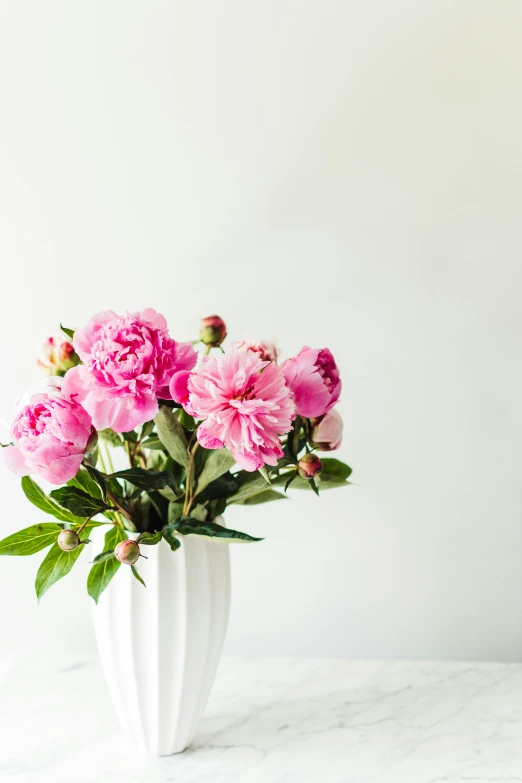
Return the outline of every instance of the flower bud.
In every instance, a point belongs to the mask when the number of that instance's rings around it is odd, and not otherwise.
[[[227,331],[224,321],[218,315],[213,315],[202,319],[200,329],[200,339],[206,346],[215,347],[220,345],[226,337]]]
[[[140,555],[140,548],[136,541],[129,539],[117,544],[114,552],[117,559],[123,564],[132,565],[137,562]]]
[[[341,446],[343,431],[343,421],[337,410],[334,408],[324,415],[318,418],[311,419],[311,442],[313,446],[321,451],[332,451],[337,449]]]
[[[63,332],[59,332],[54,335],[48,337],[40,348],[37,359],[39,365],[44,374],[48,376],[63,376],[68,370],[80,363],[80,357],[77,355],[71,342]]]
[[[71,551],[77,548],[80,543],[80,539],[76,531],[69,529],[63,529],[58,536],[57,542],[59,546],[62,550],[66,552]]]
[[[320,459],[314,453],[307,453],[298,460],[297,470],[300,477],[306,480],[313,478],[319,475],[322,469],[322,464]]]

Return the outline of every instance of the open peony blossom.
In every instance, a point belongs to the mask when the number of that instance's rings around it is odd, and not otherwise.
[[[126,432],[152,419],[158,410],[158,398],[170,400],[169,384],[173,375],[182,370],[190,370],[196,362],[197,354],[190,343],[178,343],[169,336],[165,318],[150,308],[140,312],[121,315],[108,311],[95,315],[84,328],[76,331],[73,340],[74,347],[84,364],[69,370],[64,378],[64,389],[70,396],[75,395],[91,416],[95,427],[99,429],[111,428],[117,432]]]
[[[276,346],[274,342],[266,340],[255,341],[253,340],[246,339],[244,340],[235,342],[233,345],[238,348],[244,347],[253,352],[257,353],[263,361],[271,361],[276,362],[278,354]]]
[[[312,349],[305,346],[295,357],[287,360],[281,365],[287,386],[292,390],[297,414],[307,418],[319,417],[323,415],[333,407],[339,398],[342,387],[339,370],[329,349]]]
[[[322,451],[332,451],[337,449],[341,446],[343,431],[343,422],[341,417],[336,408],[333,408],[324,415],[316,419],[311,419],[311,442],[314,447]]]
[[[240,467],[247,471],[253,471],[266,464],[274,466],[283,454],[279,437],[290,430],[295,413],[290,391],[285,385],[282,370],[273,363],[264,361],[254,352],[232,346],[225,354],[205,356],[188,378],[189,410],[198,418],[204,420],[197,430],[197,438],[203,447],[212,449],[228,447]]]
[[[73,478],[79,469],[91,437],[94,433],[91,423],[91,418],[84,408],[73,399],[65,398],[57,384],[47,386],[45,391],[32,395],[28,403],[21,408],[11,428],[11,434],[14,445],[6,447],[2,451],[7,466],[18,475],[27,475],[35,472],[51,483],[59,485]]]

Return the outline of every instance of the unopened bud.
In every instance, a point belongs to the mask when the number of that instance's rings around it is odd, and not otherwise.
[[[297,469],[300,477],[306,480],[313,478],[319,475],[322,469],[322,464],[320,459],[314,453],[307,453],[299,459]]]
[[[117,544],[114,553],[116,558],[122,563],[128,565],[132,565],[137,562],[140,555],[140,548],[136,541],[129,539]]]
[[[202,319],[200,329],[200,339],[206,346],[215,347],[220,345],[226,337],[227,331],[226,325],[220,317],[216,315],[213,315]]]
[[[75,366],[80,362],[80,358],[76,353],[72,343],[68,337],[62,332],[58,333],[47,338],[40,348],[38,355],[38,364],[45,375],[50,376],[63,376],[71,368]]]
[[[57,542],[59,546],[62,550],[67,552],[76,549],[80,543],[80,539],[78,535],[75,530],[69,529],[63,529],[58,536]]]

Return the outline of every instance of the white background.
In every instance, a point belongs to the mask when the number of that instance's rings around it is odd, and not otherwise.
[[[233,606],[227,644],[228,653],[522,660],[521,401],[522,6],[519,2],[264,0],[206,2],[1,0],[0,5],[0,258],[2,266],[0,411],[7,416],[17,396],[39,375],[33,360],[37,342],[60,322],[79,327],[97,310],[155,307],[166,315],[175,339],[194,338],[200,317],[218,311],[234,336],[276,336],[286,357],[305,344],[331,347],[342,369],[345,440],[339,456],[353,465],[355,486],[316,498],[294,492],[292,501],[230,512],[228,523],[267,538],[263,543],[233,549]],[[0,562],[0,651],[37,650],[63,656],[94,647],[86,590],[87,557],[37,605],[32,586],[40,555]],[[18,481],[1,471],[1,535],[42,518],[21,494]]]

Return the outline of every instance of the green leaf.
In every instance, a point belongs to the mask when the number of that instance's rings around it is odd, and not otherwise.
[[[103,562],[112,558],[115,557],[115,549],[113,548],[102,552],[95,556],[92,562],[97,563]]]
[[[153,435],[142,441],[141,445],[146,448],[153,450],[163,450],[164,446],[160,440],[156,435]]]
[[[142,440],[146,437],[151,434],[154,428],[154,422],[155,421],[151,420],[147,422],[145,422],[142,426],[142,427],[140,435],[140,440]]]
[[[267,484],[265,479],[257,471],[251,473],[242,470],[235,478],[239,485],[238,490],[228,498],[228,503],[242,503],[247,499],[263,492],[267,491]]]
[[[62,506],[67,509],[78,517],[91,517],[107,508],[107,505],[99,498],[94,498],[76,487],[65,486],[55,490],[50,493],[50,497]]]
[[[239,503],[239,505],[255,505],[263,503],[270,502],[278,500],[288,500],[287,496],[286,496],[281,493],[271,489],[267,489],[263,492],[259,493],[244,500]]]
[[[145,532],[140,535],[137,540],[138,544],[150,545],[154,545],[158,544],[161,540],[163,535],[163,531],[158,531],[154,533],[149,533]]]
[[[227,528],[220,525],[215,522],[204,522],[188,517],[181,517],[180,520],[172,525],[172,529],[183,535],[195,535],[218,539],[223,542],[237,542],[241,543],[259,541],[264,539],[253,537],[245,533]]]
[[[330,474],[323,470],[319,476],[318,486],[321,491],[351,485],[346,480],[335,475]],[[292,483],[292,489],[305,490],[312,490],[309,481],[305,480],[298,476]],[[272,483],[276,486],[284,485],[290,477],[291,473],[285,472],[274,478]]]
[[[225,448],[214,450],[206,460],[197,481],[197,494],[207,487],[210,483],[229,471],[231,467],[235,464],[235,460],[231,453]]]
[[[216,498],[208,502],[208,508],[211,521],[212,520],[219,516],[223,514],[226,508],[227,504],[226,498],[222,497],[220,498]]]
[[[173,552],[180,548],[181,544],[180,540],[177,538],[166,528],[163,532],[163,537],[170,547]]]
[[[115,432],[112,429],[109,428],[98,431],[98,435],[105,441],[109,443],[114,446],[122,447],[124,445],[124,441],[121,435]]]
[[[87,463],[86,464],[86,469],[89,475],[95,484],[99,488],[102,497],[105,502],[107,502],[107,488],[106,481],[104,475],[93,466]]]
[[[41,564],[36,576],[35,586],[38,602],[48,589],[56,582],[68,574],[84,548],[81,544],[74,550],[67,552],[63,551],[56,542],[49,551]]]
[[[132,573],[137,580],[146,588],[146,584],[142,578],[139,574],[135,566],[131,564],[131,569]]]
[[[42,523],[28,527],[13,534],[0,541],[0,555],[21,556],[31,555],[47,547],[56,542],[57,537],[62,527],[55,523]]]
[[[191,511],[189,516],[197,520],[204,522],[207,517],[207,510],[203,504],[197,504]]]
[[[101,498],[101,491],[98,485],[84,467],[82,467],[75,477],[67,482],[67,486],[77,487],[93,497]]]
[[[176,481],[172,472],[167,470],[161,471],[156,471],[135,467],[114,473],[110,478],[118,478],[123,479],[143,490],[147,491],[164,489],[168,486],[176,495],[180,494]]]
[[[92,566],[88,576],[87,585],[88,594],[98,603],[99,597],[106,588],[116,573],[122,563],[114,557],[110,557],[102,562],[96,563]],[[104,541],[104,552],[113,549],[121,541],[125,539],[124,531],[118,526],[114,526],[106,533]]]
[[[72,340],[74,337],[75,330],[71,330],[71,329],[64,327],[60,322],[60,328],[62,332],[63,332]]]
[[[322,470],[320,476],[322,480],[324,475],[331,477],[336,477],[342,480],[346,480],[352,473],[352,468],[339,460],[332,458],[322,458],[321,456]]]
[[[182,408],[179,412],[179,420],[184,428],[190,431],[194,431],[197,427],[195,419],[190,415]]]
[[[177,521],[182,515],[183,511],[183,507],[181,503],[177,503],[171,502],[168,508],[168,524],[170,525]]]
[[[62,521],[73,523],[81,524],[84,520],[78,517],[60,505],[54,500],[46,495],[44,491],[28,476],[22,478],[21,482],[22,488],[26,496],[36,507]]]
[[[237,493],[239,486],[237,478],[229,473],[225,473],[217,479],[213,481],[201,492],[196,495],[199,502],[204,502],[218,498],[227,498]],[[266,488],[266,483],[263,479],[263,487]]]
[[[186,468],[188,465],[188,444],[182,426],[177,418],[167,406],[162,405],[160,408],[155,420],[159,438],[174,461]]]

